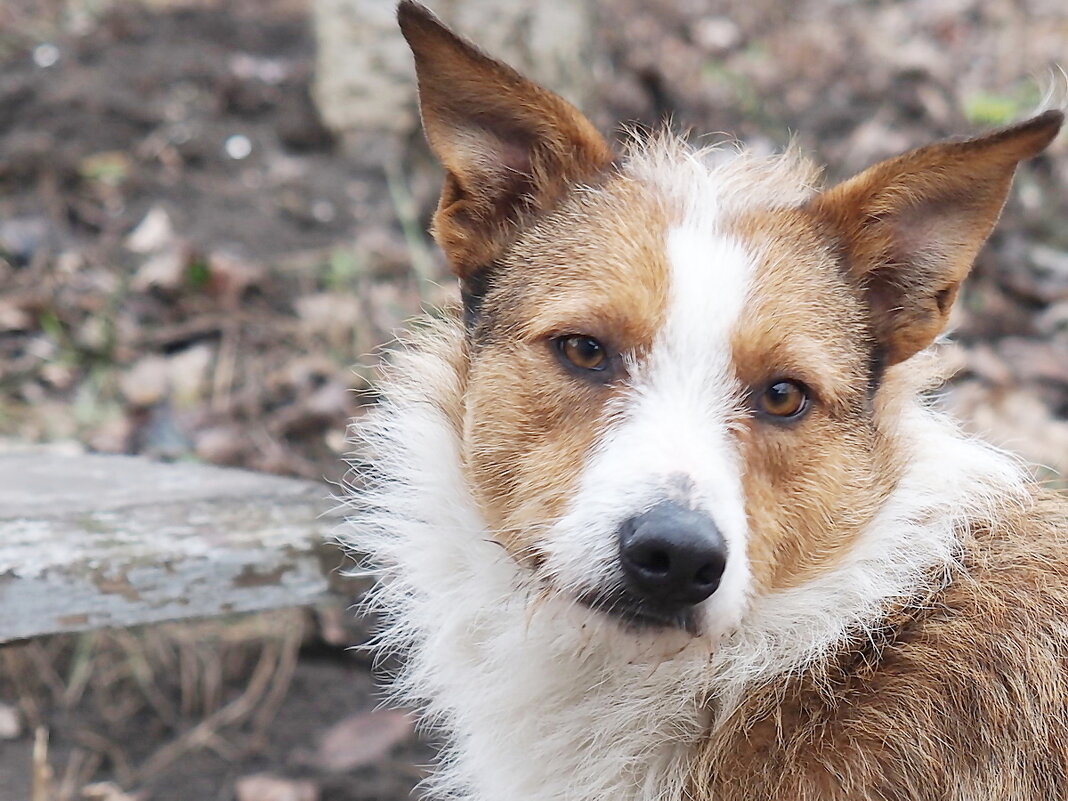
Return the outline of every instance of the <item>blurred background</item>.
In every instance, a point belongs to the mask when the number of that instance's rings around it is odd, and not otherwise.
[[[0,452],[33,448],[131,454],[226,465],[332,483],[342,477],[346,422],[374,400],[373,354],[410,317],[457,295],[425,231],[440,179],[418,132],[410,58],[393,22],[393,0],[0,0]],[[1050,87],[1062,104],[1067,97],[1068,7],[1060,0],[796,0],[441,0],[428,3],[459,29],[573,101],[608,133],[622,120],[734,135],[769,153],[796,137],[836,181],[877,160],[940,137],[974,133],[1030,114]],[[0,801],[31,799],[35,771],[51,771],[50,793],[32,801],[238,799],[242,801],[392,801],[407,797],[434,753],[404,712],[377,710],[369,655],[347,649],[366,640],[368,626],[346,609],[362,588],[339,585],[336,603],[230,619],[53,637],[0,646]],[[1062,487],[1068,468],[1068,134],[1022,169],[1003,218],[962,295],[947,356],[957,372],[943,399],[970,428],[1037,463],[1041,479]]]

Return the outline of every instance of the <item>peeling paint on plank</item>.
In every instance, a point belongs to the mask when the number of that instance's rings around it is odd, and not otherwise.
[[[234,586],[245,588],[279,585],[283,574],[293,569],[293,565],[286,565],[280,566],[268,572],[259,572],[254,566],[246,565],[238,576],[233,579]]]
[[[114,594],[119,595],[130,601],[136,602],[142,600],[140,593],[131,584],[126,573],[109,576],[100,570],[94,570],[93,575],[93,583],[103,595]]]

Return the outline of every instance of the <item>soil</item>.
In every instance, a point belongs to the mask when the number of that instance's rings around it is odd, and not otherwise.
[[[307,0],[153,0],[145,3],[6,0],[0,11],[0,449],[26,443],[212,462],[327,481],[340,478],[346,422],[374,399],[370,354],[420,309],[454,297],[442,261],[424,232],[439,177],[414,133],[398,164],[372,163],[323,126],[310,96],[315,54]],[[433,750],[405,729],[376,728],[370,664],[346,648],[366,640],[366,626],[338,606],[286,617],[287,640],[271,617],[43,640],[0,649],[0,705],[17,706],[23,733],[0,744],[0,801],[30,798],[33,723],[48,729],[57,798],[79,798],[89,782],[115,782],[98,797],[122,801],[119,786],[143,801],[233,798],[238,779],[257,773],[310,781],[325,801],[391,801],[407,797]],[[940,137],[992,127],[1023,116],[1038,102],[1044,75],[1068,49],[1068,10],[1053,0],[910,0],[893,4],[728,0],[711,9],[689,0],[605,0],[597,43],[609,62],[591,116],[607,131],[621,118],[649,128],[668,118],[699,131],[728,131],[769,152],[795,139],[840,179],[881,158]],[[947,397],[970,425],[1055,472],[1068,470],[1068,141],[1063,136],[1048,153],[1021,168],[1013,197],[960,302],[950,359],[959,370]],[[347,721],[388,754],[363,763],[355,753],[324,768],[330,727]],[[279,705],[266,726],[254,708],[273,708],[269,693],[223,722],[211,716],[252,689],[258,660],[267,658]],[[1046,81],[1064,100],[1068,89],[1054,77]]]
[[[378,801],[407,798],[433,758],[433,750],[413,734],[413,720],[406,712],[379,710],[381,679],[365,650],[366,628],[350,622],[344,640],[359,650],[327,643],[313,616],[296,610],[228,620],[165,625],[137,631],[53,637],[4,647],[0,682],[0,700],[16,700],[29,726],[25,735],[0,744],[0,800],[19,801],[31,798],[34,728],[41,725],[51,732],[46,755],[54,773],[52,799],[95,797],[83,790],[110,781],[115,794],[102,794],[103,801],[125,801],[129,798],[168,801],[232,799],[238,782],[249,776],[267,776],[285,801],[293,783],[309,782],[323,801]],[[119,786],[133,790],[128,796],[119,793]],[[342,609],[329,610],[335,620]]]

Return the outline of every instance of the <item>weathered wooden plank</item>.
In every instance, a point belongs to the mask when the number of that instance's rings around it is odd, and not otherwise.
[[[322,516],[331,506],[325,485],[196,464],[162,464],[129,457],[90,455],[70,457],[30,452],[0,455],[0,642],[49,633],[141,624],[303,604],[321,598],[328,588],[319,556],[337,519]]]

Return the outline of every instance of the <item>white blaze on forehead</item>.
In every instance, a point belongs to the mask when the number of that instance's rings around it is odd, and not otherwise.
[[[626,422],[620,426],[619,435],[630,433],[656,452],[641,466],[648,472],[686,476],[693,483],[712,470],[721,477],[720,486],[693,486],[694,497],[712,499],[738,482],[736,458],[728,428],[736,412],[738,389],[731,357],[730,336],[742,312],[750,281],[750,259],[740,244],[729,238],[687,223],[668,231],[667,245],[670,281],[669,300],[661,330],[644,360],[631,366],[635,392]]]
[[[709,383],[717,383],[717,379],[729,380],[732,376],[730,343],[731,333],[741,316],[750,287],[753,268],[749,255],[736,239],[701,227],[703,218],[699,217],[669,231],[667,239],[667,254],[671,271],[669,300],[662,331],[656,342],[652,356],[659,370],[699,374],[700,381],[687,380],[685,384],[691,388],[707,390]]]

